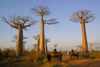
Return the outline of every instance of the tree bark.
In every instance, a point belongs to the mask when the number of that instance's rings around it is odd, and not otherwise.
[[[45,42],[45,54],[47,54],[47,42]]]
[[[85,21],[83,20],[81,21],[82,27],[82,39],[83,51],[83,55],[88,56],[89,56],[87,43],[86,31],[85,28]]]
[[[23,52],[24,54],[25,46],[25,45],[24,42],[22,48],[23,46]]]
[[[44,26],[43,19],[43,15],[41,15],[41,27],[40,36],[40,40],[39,49],[39,53],[44,55],[45,54],[44,47]]]
[[[92,51],[92,48],[90,44],[90,51]]]
[[[16,53],[17,57],[18,55],[22,55],[23,53],[22,47],[23,43],[23,29],[21,25],[18,25],[18,31],[17,40]]]
[[[37,53],[39,53],[39,45],[40,39],[38,39],[37,42]]]
[[[82,51],[82,47],[80,47],[80,51]]]
[[[77,46],[77,50],[78,52],[78,48]]]

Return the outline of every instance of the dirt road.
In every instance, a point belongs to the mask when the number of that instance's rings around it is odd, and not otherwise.
[[[79,57],[78,60],[76,57],[72,57],[72,58],[71,60],[69,56],[63,56],[62,58],[62,62],[68,63],[69,64],[75,67],[100,67],[100,59],[92,59]]]

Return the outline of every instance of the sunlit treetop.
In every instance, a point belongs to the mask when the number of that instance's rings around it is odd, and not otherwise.
[[[54,47],[57,47],[57,44],[55,44]]]
[[[32,18],[31,18],[27,16],[25,17],[21,16],[17,16],[13,15],[15,16],[9,16],[9,21],[6,21],[8,20],[4,17],[1,17],[4,19],[2,21],[7,23],[8,24],[12,27],[16,29],[18,29],[18,25],[21,25],[25,30],[26,27],[30,27],[31,25],[35,24],[34,21],[31,21]],[[28,22],[27,26],[26,24],[25,26],[26,22]]]
[[[50,39],[46,38],[45,37],[45,41],[46,43],[50,42]]]
[[[85,23],[91,22],[95,19],[94,14],[92,14],[90,10],[80,10],[82,11],[73,12],[73,13],[70,18],[70,20],[77,23],[78,22],[82,23],[81,22],[81,21],[85,21]]]
[[[37,14],[39,16],[43,15],[47,15],[50,14],[48,7],[44,6],[36,6],[38,7],[31,8],[32,14]]]
[[[38,40],[40,37],[40,35],[37,35],[32,37],[36,40]]]
[[[39,6],[31,8],[32,14],[35,14],[39,16],[42,16],[51,14],[49,11],[48,7],[44,6]],[[57,19],[50,19],[48,20],[43,20],[43,23],[45,24],[52,25],[50,24],[55,24],[60,23],[55,20]],[[36,20],[38,21],[33,21],[36,22],[40,22],[40,20]]]

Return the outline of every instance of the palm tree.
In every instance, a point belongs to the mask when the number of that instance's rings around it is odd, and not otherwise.
[[[3,22],[5,22],[11,26],[12,27],[18,30],[18,34],[17,37],[18,35],[17,40],[16,53],[17,57],[18,55],[22,55],[22,51],[23,52],[21,48],[22,48],[23,42],[23,29],[26,29],[26,27],[30,27],[32,24],[31,18],[30,17],[16,16],[14,15],[13,17],[11,16],[8,17],[10,18],[8,22],[6,18],[5,20],[5,17],[1,17],[3,18]],[[26,22],[31,22],[27,25],[25,25]]]
[[[35,14],[36,14],[41,17],[41,21],[40,19],[41,24],[40,37],[39,51],[39,53],[44,54],[45,54],[44,45],[44,24],[49,24],[49,25],[53,24],[57,24],[58,22],[57,23],[56,19],[45,20],[44,21],[43,16],[51,14],[50,13],[48,9],[48,7],[44,6],[36,6],[38,7],[31,8],[32,13]],[[38,21],[37,20],[37,22],[38,22]]]
[[[57,44],[54,45],[54,46],[56,50]]]
[[[39,47],[40,35],[33,36],[33,37],[36,41],[37,39],[37,53],[39,53]]]
[[[48,50],[47,47],[47,43],[51,41],[49,40],[51,39],[45,38],[45,53],[46,55]]]
[[[80,11],[74,12],[73,13],[71,16],[70,20],[74,22],[80,22],[82,26],[82,36],[83,40],[82,38],[83,51],[83,55],[85,56],[89,56],[88,48],[87,41],[86,32],[85,27],[85,23],[92,22],[94,19],[94,14],[90,13],[92,12],[88,10],[84,10]]]
[[[28,42],[24,41],[23,41],[23,44],[21,49],[23,52],[24,54],[25,44]],[[18,43],[17,42],[17,35],[15,35],[12,39],[11,41],[14,42]],[[24,37],[23,35],[23,39],[27,39],[29,37]]]

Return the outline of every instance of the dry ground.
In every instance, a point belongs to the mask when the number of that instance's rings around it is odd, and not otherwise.
[[[100,67],[100,59],[92,59],[79,57],[78,60],[76,57],[72,57],[72,58],[71,60],[69,56],[63,56],[62,58],[62,62],[68,63],[69,64],[75,67]]]

